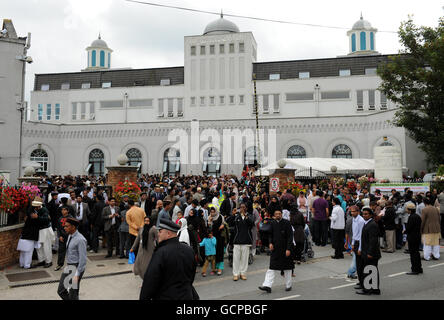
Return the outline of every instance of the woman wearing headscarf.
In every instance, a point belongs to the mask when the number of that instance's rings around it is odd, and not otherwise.
[[[186,245],[190,245],[190,238],[187,225],[187,221],[185,218],[181,218],[178,223],[179,226],[181,227],[177,234],[179,238],[179,242],[182,242],[188,244]]]
[[[203,266],[204,260],[200,254],[199,245],[198,245],[203,238],[200,238],[199,233],[199,232],[201,228],[201,221],[198,216],[195,209],[191,209],[187,218],[186,217],[188,229],[189,232],[190,244],[193,249],[195,254],[196,260],[200,265],[201,266]],[[202,256],[205,257],[205,255]]]
[[[283,210],[282,209],[281,206],[279,202],[279,198],[276,196],[274,196],[271,198],[271,202],[268,207],[268,211],[270,215],[270,217],[272,217],[274,216],[274,212],[278,210],[279,211]]]
[[[221,275],[224,268],[224,260],[225,240],[222,236],[222,230],[225,226],[224,225],[224,220],[223,216],[219,214],[218,210],[214,207],[210,207],[210,215],[208,221],[208,227],[211,228],[213,235],[216,239],[216,263],[217,275]]]
[[[295,248],[294,251],[294,261],[295,259],[299,265],[301,261],[301,255],[303,250],[305,237],[304,229],[305,227],[305,220],[303,215],[298,209],[297,205],[292,205],[290,208],[290,222],[294,231],[293,230]]]
[[[130,251],[131,252],[138,250],[138,253],[134,265],[134,274],[139,276],[143,279],[143,278],[151,260],[151,258],[155,248],[158,235],[158,230],[151,221],[149,217],[145,217],[144,222],[144,227],[139,229],[139,232]]]

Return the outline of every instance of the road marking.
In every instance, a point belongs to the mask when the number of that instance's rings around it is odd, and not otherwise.
[[[405,275],[407,271],[406,272],[402,272],[390,275],[387,276],[387,278],[393,277],[401,275]]]
[[[291,296],[281,298],[273,299],[274,300],[285,300],[299,297],[302,295],[293,295]]]
[[[431,266],[427,266],[430,268],[434,268],[435,267],[444,265],[444,263],[439,263],[441,264],[436,264]]]
[[[341,288],[346,287],[352,286],[358,284],[356,283],[349,283],[351,284],[347,284],[339,286],[328,288],[332,290]]]

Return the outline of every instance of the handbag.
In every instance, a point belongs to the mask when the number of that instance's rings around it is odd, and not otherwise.
[[[128,264],[134,264],[135,262],[135,256],[134,252],[130,252],[129,255]]]
[[[272,228],[272,226],[270,222],[263,222],[261,221],[259,226],[259,230],[263,232],[271,232]]]

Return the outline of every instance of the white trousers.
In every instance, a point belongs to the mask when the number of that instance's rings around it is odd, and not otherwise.
[[[233,250],[233,275],[236,276],[242,275],[246,275],[246,274],[248,267],[248,259],[251,245],[236,245],[235,243]]]
[[[275,276],[275,272],[281,272],[278,270],[274,270],[268,269],[266,273],[264,283],[263,281],[263,286],[265,286],[271,288],[274,281]],[[290,288],[292,285],[292,270],[284,270],[284,272],[285,284],[286,288]]]
[[[19,261],[20,267],[23,267],[27,269],[31,267],[32,260],[33,250],[29,251],[20,251],[20,256]]]
[[[433,246],[424,245],[423,250],[424,255],[424,259],[429,260],[430,260],[431,256],[432,253],[434,257],[438,259],[440,258],[440,247],[439,245]]]
[[[47,263],[51,263],[52,261],[52,245],[51,241],[40,242],[41,245],[40,248],[36,249],[39,263],[43,261],[44,261]]]

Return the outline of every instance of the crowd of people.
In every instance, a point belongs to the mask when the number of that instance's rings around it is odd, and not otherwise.
[[[368,289],[363,286],[365,265],[377,266],[381,247],[385,253],[403,249],[411,255],[412,274],[422,273],[419,250],[424,250],[424,260],[439,259],[439,246],[444,218],[444,191],[433,190],[425,194],[415,194],[407,188],[402,194],[393,189],[391,195],[383,195],[377,190],[373,195],[358,183],[355,190],[330,184],[322,190],[314,183],[308,184],[295,196],[291,189],[270,195],[268,182],[248,173],[239,177],[227,175],[221,177],[193,176],[165,177],[158,175],[142,175],[137,182],[142,192],[137,202],[124,196],[119,204],[106,188],[106,177],[45,177],[48,188],[46,194],[31,200],[18,250],[21,251],[20,266],[27,269],[42,266],[48,268],[52,266],[52,254],[56,252],[58,256],[56,270],[63,268],[69,240],[73,237],[65,228],[73,225],[85,241],[87,250],[97,253],[101,246],[107,250],[106,259],[114,255],[126,260],[131,253],[135,255],[134,273],[143,279],[141,298],[183,298],[160,282],[145,277],[164,270],[154,269],[160,258],[155,258],[163,238],[169,246],[163,245],[164,251],[185,245],[192,254],[194,267],[190,267],[194,272],[188,278],[179,273],[168,273],[168,283],[193,281],[195,272],[205,277],[209,268],[209,274],[219,276],[226,272],[226,256],[232,268],[233,281],[247,280],[248,266],[257,254],[270,255],[270,265],[260,290],[270,292],[276,270],[284,276],[286,289],[291,291],[291,279],[296,265],[301,263],[307,224],[316,246],[325,246],[330,243],[334,249],[332,259],[343,259],[345,251],[353,255],[352,263],[347,273],[350,278],[358,278],[357,294],[380,294],[379,288]],[[31,265],[33,249],[37,249],[38,263]],[[146,289],[145,283],[156,286],[161,292]],[[195,289],[186,291],[187,297],[196,297]],[[51,246],[54,236],[56,242]]]

